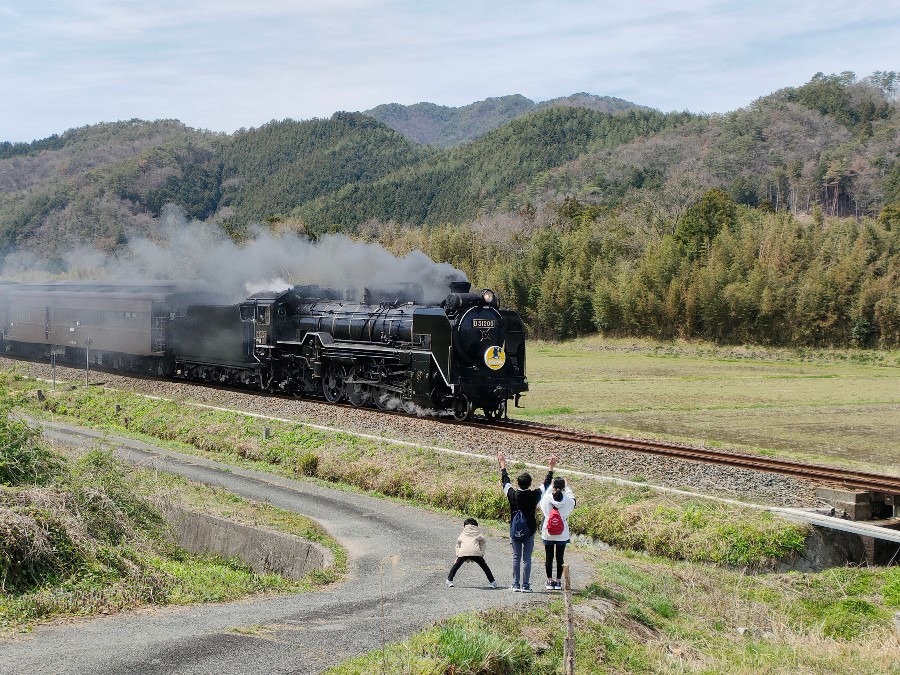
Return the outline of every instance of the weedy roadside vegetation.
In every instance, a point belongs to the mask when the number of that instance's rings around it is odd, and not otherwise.
[[[28,630],[35,622],[61,617],[106,613],[147,604],[180,604],[233,599],[256,593],[304,591],[316,584],[329,583],[342,573],[345,563],[344,552],[307,518],[250,503],[161,473],[128,469],[105,451],[89,450],[72,459],[54,451],[41,438],[41,434],[10,414],[14,399],[5,383],[0,383],[0,633]],[[188,553],[175,544],[154,504],[160,500],[189,504],[198,509],[279,528],[329,546],[335,554],[336,565],[300,581],[292,581],[273,574],[257,575],[244,562]]]
[[[614,544],[615,548],[601,553],[587,545],[579,551],[594,561],[595,575],[575,592],[576,673],[791,672],[900,673],[897,638],[892,631],[892,614],[900,610],[900,569],[837,569],[815,574],[771,572],[775,562],[802,550],[806,529],[754,510],[660,493],[647,486],[623,486],[579,480],[579,506],[570,522],[574,532]],[[39,402],[24,382],[19,405],[38,414],[64,415],[85,424],[162,439],[176,449],[286,475],[326,481],[344,489],[357,489],[496,521],[506,517],[506,505],[485,462],[284,423],[93,388],[62,390]],[[328,671],[331,675],[394,673],[508,674],[563,671],[564,605],[559,599],[520,611],[499,610],[453,617],[400,642],[344,663]]]
[[[900,608],[900,568],[838,568],[815,574],[745,574],[737,570],[614,551],[582,553],[594,561],[594,579],[574,595],[576,673],[590,675],[604,673],[860,673],[900,673],[900,637],[893,635],[890,615]],[[563,673],[566,622],[563,601],[555,599],[526,610],[501,609],[455,617],[404,640],[326,670],[326,675],[453,673],[457,675],[496,674]]]
[[[309,477],[494,522],[508,517],[508,505],[499,490],[492,464],[488,469],[484,460],[461,458],[429,449],[418,449],[378,442],[343,433],[324,431],[295,423],[265,420],[243,414],[189,407],[180,403],[90,387],[57,391],[40,403],[32,396],[21,398],[32,410],[61,415],[113,430],[137,433],[181,444],[178,449],[200,453],[228,462],[241,463],[293,477]],[[616,546],[680,559],[765,568],[803,550],[807,529],[756,510],[669,495],[649,488],[634,488],[586,480],[579,482],[579,508],[569,521],[573,534]]]

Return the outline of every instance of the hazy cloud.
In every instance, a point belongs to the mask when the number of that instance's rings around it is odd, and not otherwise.
[[[900,4],[875,0],[765,1],[611,2],[499,0],[488,3],[469,0],[422,2],[390,0],[269,0],[263,3],[159,0],[149,4],[128,0],[0,0],[0,114],[0,140],[31,140],[87,124],[133,118],[176,118],[193,127],[227,132],[260,125],[272,119],[326,117],[338,110],[363,110],[382,103],[428,101],[457,107],[491,96],[519,93],[538,101],[582,91],[617,96],[665,110],[724,112],[745,105],[776,88],[805,83],[814,73],[852,70],[862,77],[875,70],[896,69],[896,35],[900,33]]]

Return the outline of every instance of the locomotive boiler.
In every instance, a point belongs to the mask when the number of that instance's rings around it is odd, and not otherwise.
[[[175,282],[144,282],[118,286],[99,282],[56,282],[48,284],[10,284],[0,287],[0,317],[3,323],[3,350],[8,354],[42,359],[52,354],[71,364],[88,362],[111,370],[140,372],[304,396],[321,396],[327,400],[423,414],[448,414],[461,421],[480,409],[489,420],[506,416],[508,401],[516,401],[528,388],[525,367],[525,328],[517,312],[501,308],[494,291],[472,292],[469,282],[451,283],[446,299],[438,304],[425,302],[414,286],[358,292],[299,285],[282,291],[257,293],[237,304],[226,304],[212,291]]]

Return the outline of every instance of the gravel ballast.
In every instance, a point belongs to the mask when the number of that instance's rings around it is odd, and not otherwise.
[[[134,378],[91,370],[90,383],[120,390],[265,415],[352,432],[481,455],[492,461],[498,450],[504,450],[511,461],[542,465],[553,453],[560,458],[560,468],[673,489],[695,492],[714,497],[735,499],[773,506],[806,508],[816,506],[815,485],[810,482],[775,474],[626,451],[593,447],[567,442],[528,438],[502,431],[488,431],[445,422],[435,418],[388,414],[374,410],[335,405],[308,399],[292,399],[206,387],[184,382]],[[49,380],[53,373],[49,364],[16,361],[0,358],[0,368],[16,367],[24,374]],[[57,382],[84,383],[84,370],[56,367]]]

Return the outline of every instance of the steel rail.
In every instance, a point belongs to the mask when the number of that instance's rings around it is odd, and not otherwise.
[[[724,466],[767,472],[835,485],[854,490],[869,491],[900,496],[900,477],[865,472],[735,452],[646,440],[595,434],[559,427],[515,420],[484,420],[476,418],[465,421],[456,421],[442,416],[428,419],[492,431],[501,431],[526,436],[603,448],[652,454]],[[288,394],[275,394],[208,382],[196,382],[188,380],[176,380],[182,384],[265,396],[299,400],[350,408],[356,407],[349,403],[331,403],[319,398],[298,397]],[[100,368],[104,372],[129,378],[170,382],[177,381],[150,375],[110,371]],[[406,412],[368,408],[364,410],[390,415],[409,416]]]
[[[735,452],[680,445],[662,442],[593,434],[546,425],[509,420],[485,423],[477,420],[468,424],[475,427],[539,438],[618,450],[632,451],[780,474],[808,480],[836,484],[848,489],[870,491],[896,495],[900,495],[900,477],[866,472]]]

